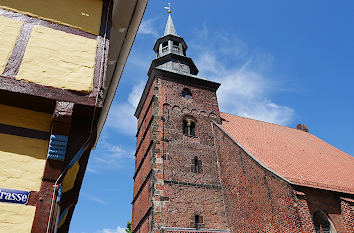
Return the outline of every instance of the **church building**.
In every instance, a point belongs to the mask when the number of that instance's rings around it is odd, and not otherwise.
[[[0,0],[0,233],[69,233],[70,222],[77,203],[90,152],[95,146],[111,105],[120,78],[146,7],[148,0]]]
[[[213,232],[289,232],[336,233],[354,232],[354,157],[332,146],[305,130],[296,129],[220,112],[216,92],[221,84],[209,80],[198,76],[198,69],[191,58],[186,56],[187,44],[177,33],[170,13],[164,35],[157,40],[153,49],[157,55],[148,72],[148,79],[135,114],[138,120],[136,158],[135,164],[132,227],[132,233],[163,232],[167,233],[200,232],[206,233]]]

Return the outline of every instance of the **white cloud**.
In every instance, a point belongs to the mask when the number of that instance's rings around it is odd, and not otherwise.
[[[269,69],[274,58],[268,54],[256,54],[248,55],[248,46],[239,39],[225,36],[216,36],[214,37],[206,37],[208,41],[201,39],[197,42],[200,44],[196,46],[197,56],[195,60],[201,76],[207,77],[209,79],[221,83],[221,85],[217,93],[218,97],[219,105],[222,111],[263,121],[285,125],[291,122],[294,111],[291,107],[278,105],[271,100],[270,95],[275,91],[274,82],[263,74],[262,70]],[[204,34],[208,33],[208,29],[203,29]],[[227,43],[229,49],[224,49]],[[208,48],[207,52],[204,48]]]
[[[129,104],[135,108],[137,107],[141,97],[143,90],[145,86],[145,83],[143,82],[141,82],[137,85],[133,86],[133,88],[130,94],[129,95],[128,100]]]
[[[159,34],[157,32],[153,24],[156,19],[149,19],[147,20],[143,20],[140,25],[138,33],[149,35],[151,35],[157,38]]]
[[[134,115],[135,111],[140,99],[142,92],[144,88],[144,84],[145,83],[141,82],[133,87],[129,95],[127,103],[112,105],[108,118],[107,126],[111,128],[117,129],[121,132],[130,135],[135,135],[137,128],[137,121]]]
[[[126,233],[125,228],[123,228],[119,226],[115,229],[113,229],[105,228],[96,232],[97,233]]]
[[[86,199],[90,200],[99,204],[106,204],[106,202],[99,198],[100,197],[90,195],[84,192],[81,192],[81,195],[85,197]]]
[[[137,127],[137,123],[134,117],[135,108],[129,103],[125,103],[123,104],[115,104],[111,106],[110,112],[108,117],[107,126],[111,128],[118,129],[120,133],[121,132],[129,135],[133,135],[136,133]]]
[[[109,133],[105,130],[102,134],[98,145],[91,155],[91,157],[87,168],[87,172],[94,174],[100,174],[102,171],[107,170],[126,168],[127,163],[131,164],[132,160],[135,158],[134,155],[135,152],[134,149],[123,147],[125,146],[119,146],[112,143],[116,143],[114,135]],[[95,197],[96,201],[93,197],[86,195],[87,198],[93,201],[100,202],[99,198]]]

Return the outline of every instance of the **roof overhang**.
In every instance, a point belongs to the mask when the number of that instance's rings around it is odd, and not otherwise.
[[[149,77],[153,69],[154,68],[169,61],[171,61],[176,60],[185,62],[189,65],[191,74],[193,75],[197,75],[199,72],[198,68],[196,66],[191,58],[187,57],[172,53],[170,53],[166,55],[153,60],[148,72],[148,75]]]
[[[114,0],[112,12],[112,25],[109,48],[108,60],[107,65],[106,80],[104,85],[105,91],[105,96],[103,108],[97,124],[97,137],[95,145],[96,146],[98,139],[108,115],[109,110],[111,105],[125,65],[132,46],[145,11],[148,1],[149,0]]]

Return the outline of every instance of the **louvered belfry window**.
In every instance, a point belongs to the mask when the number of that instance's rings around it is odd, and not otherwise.
[[[183,119],[183,134],[184,134],[188,136],[196,136],[196,121],[193,119],[195,118],[189,117],[188,116]]]

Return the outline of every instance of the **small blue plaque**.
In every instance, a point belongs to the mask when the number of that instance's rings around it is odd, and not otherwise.
[[[15,190],[7,189],[0,188],[0,202],[14,203],[18,204],[22,204],[26,205],[28,203],[30,192],[26,191]]]

